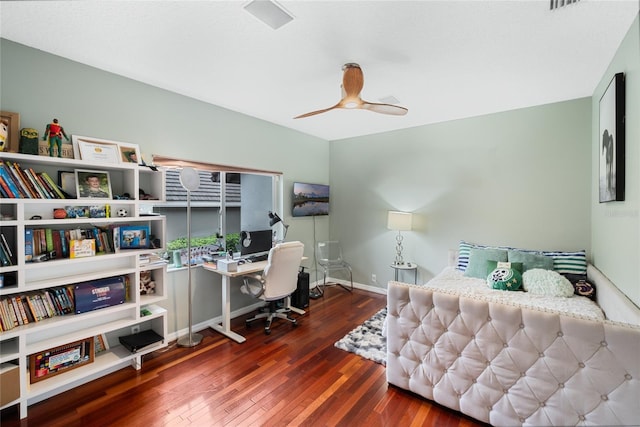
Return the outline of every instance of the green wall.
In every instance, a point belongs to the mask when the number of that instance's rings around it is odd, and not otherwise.
[[[416,213],[414,230],[404,233],[404,258],[420,265],[418,282],[426,282],[447,265],[448,249],[456,249],[460,240],[533,249],[564,250],[590,249],[591,155],[591,98],[576,100],[332,142],[330,169],[333,202],[330,235],[342,241],[346,258],[356,266],[355,276],[358,282],[374,285],[371,275],[375,273],[378,286],[384,287],[393,274],[389,265],[395,255],[395,232],[386,229],[387,210],[407,211]],[[404,276],[403,280],[413,280],[412,276]]]
[[[21,127],[32,127],[43,133],[46,125],[54,117],[59,118],[67,133],[139,144],[146,160],[153,154],[284,172],[284,211],[281,215],[290,226],[287,238],[305,242],[305,255],[312,259],[314,234],[319,239],[328,239],[328,218],[319,219],[315,232],[311,221],[299,220],[290,217],[290,203],[293,181],[329,183],[329,144],[324,140],[148,85],[15,43],[0,38],[0,106],[2,110],[21,113]],[[195,324],[220,315],[220,278],[197,269],[194,275],[194,299],[193,316]],[[168,274],[169,286],[173,293],[164,305],[169,308],[169,332],[179,331],[187,326],[186,271]],[[255,299],[240,294],[237,287],[233,287],[232,309],[255,303]]]
[[[640,27],[640,14],[634,22],[593,94],[592,111],[592,242],[593,259],[596,266],[620,288],[635,304],[640,306],[640,227],[639,211],[640,207]],[[626,88],[626,148],[625,152],[626,182],[625,200],[621,202],[599,203],[598,190],[600,135],[599,128],[599,101],[614,75],[620,72],[625,72]]]

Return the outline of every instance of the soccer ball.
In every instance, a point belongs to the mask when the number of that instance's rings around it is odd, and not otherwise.
[[[125,209],[118,209],[117,214],[118,217],[127,217],[128,215],[128,211]]]

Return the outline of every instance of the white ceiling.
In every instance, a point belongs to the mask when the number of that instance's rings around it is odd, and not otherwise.
[[[1,1],[0,36],[13,41],[328,140],[340,139],[583,97],[591,95],[639,10],[639,1],[584,0],[550,12],[549,0],[525,1],[280,1],[296,19],[275,31],[244,10],[245,1]],[[293,120],[296,115],[334,105],[340,99],[341,67],[346,62],[360,63],[364,73],[363,99],[373,102],[392,95],[410,110],[406,116],[388,116],[362,110],[337,110],[304,119]]]

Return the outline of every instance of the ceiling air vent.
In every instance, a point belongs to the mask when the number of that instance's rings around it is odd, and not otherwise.
[[[552,10],[569,5],[573,3],[576,3],[581,0],[550,0],[550,10]]]

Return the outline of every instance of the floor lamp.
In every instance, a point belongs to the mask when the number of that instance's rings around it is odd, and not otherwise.
[[[192,279],[191,270],[192,266],[191,257],[191,193],[199,188],[199,173],[193,168],[186,167],[181,170],[180,177],[180,183],[187,191],[187,252],[188,288],[188,313],[189,327],[187,336],[178,339],[177,344],[181,347],[193,347],[201,343],[203,336],[192,332],[193,323],[192,314]]]
[[[285,224],[282,220],[278,215],[277,213],[272,213],[274,212],[269,211],[268,215],[270,219],[269,223],[271,227],[280,222],[282,223],[284,230],[282,241],[283,242],[285,241],[289,225]]]

